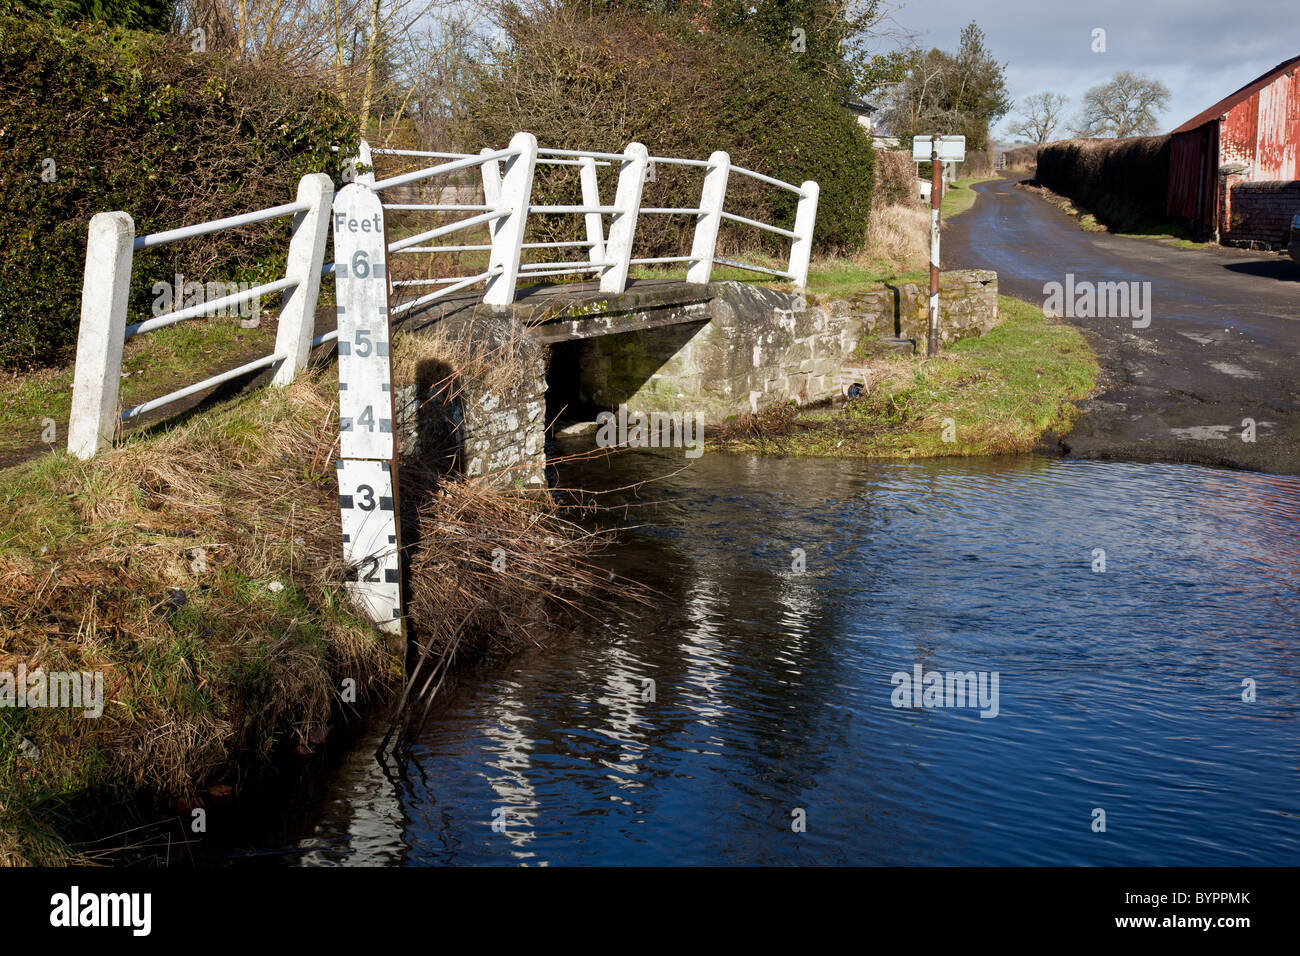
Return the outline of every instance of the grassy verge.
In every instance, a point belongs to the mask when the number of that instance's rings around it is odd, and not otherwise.
[[[124,409],[239,364],[235,357],[263,355],[274,350],[274,322],[264,321],[255,329],[241,329],[238,317],[213,317],[182,323],[128,341],[124,349],[121,400]],[[0,455],[18,452],[46,442],[56,448],[65,444],[71,401],[73,365],[24,373],[4,373],[0,380]],[[55,428],[47,428],[52,419]]]
[[[858,458],[902,458],[1001,454],[1030,452],[1045,433],[1067,431],[1078,412],[1072,403],[1086,397],[1093,389],[1100,367],[1079,332],[1067,326],[1048,323],[1040,308],[1008,297],[1000,297],[1001,324],[984,336],[959,341],[934,358],[907,355],[861,359],[867,374],[868,394],[843,406],[800,411],[789,405],[774,406],[756,416],[745,416],[730,424],[719,444],[733,450],[771,452],[789,455]]]
[[[1149,226],[1141,229],[1114,233],[1117,235],[1136,238],[1154,239],[1174,248],[1193,249],[1204,248],[1211,243],[1194,240],[1191,230],[1182,225],[1174,223],[1165,223],[1157,226]]]
[[[972,207],[977,197],[977,193],[971,188],[974,184],[1000,178],[996,176],[974,176],[955,180],[951,183],[947,192],[941,200],[940,209],[941,218],[945,220],[966,211]]]
[[[78,709],[0,707],[0,863],[53,863],[77,857],[104,824],[100,808],[144,797],[163,805],[201,805],[209,787],[237,784],[283,743],[311,747],[338,708],[341,680],[355,679],[360,699],[397,678],[397,652],[338,597],[337,508],[330,458],[335,420],[327,385],[314,375],[286,389],[263,390],[152,436],[140,435],[86,463],[55,453],[9,471],[0,498],[7,523],[0,536],[0,671],[102,674],[103,711],[95,718]]]
[[[337,372],[331,368],[306,373],[289,387],[256,389],[223,404],[140,432],[87,463],[56,452],[9,469],[0,494],[0,669],[0,864],[51,864],[121,858],[122,845],[100,839],[142,819],[160,844],[129,847],[132,858],[165,858],[165,838],[201,839],[187,830],[192,809],[229,798],[259,779],[274,755],[310,754],[344,718],[368,700],[387,695],[400,684],[403,642],[377,632],[344,598],[337,487]],[[599,543],[535,499],[490,491],[474,481],[443,482],[416,458],[399,467],[411,637],[441,675],[459,654],[534,642],[607,573],[584,558]],[[395,384],[413,384],[421,367],[446,365],[476,382],[511,373],[506,355],[468,355],[462,341],[397,336],[394,355]],[[102,714],[87,716],[83,707],[21,707],[4,695],[4,676],[46,672],[101,675]],[[431,395],[449,395],[452,389],[435,383]]]
[[[1087,232],[1104,232],[1125,237],[1151,239],[1173,248],[1190,249],[1202,249],[1213,243],[1195,240],[1189,228],[1176,223],[1164,223],[1120,231],[1111,230],[1105,225],[1089,210],[1078,205],[1071,199],[1039,185],[1029,184],[1024,187],[1055,205],[1076,221],[1080,229]]]

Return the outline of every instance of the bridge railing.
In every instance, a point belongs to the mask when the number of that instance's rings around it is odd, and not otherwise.
[[[320,172],[300,179],[295,202],[230,217],[136,237],[133,217],[122,211],[99,213],[90,221],[67,450],[81,459],[92,457],[101,445],[111,443],[119,423],[260,369],[276,365],[275,384],[288,383],[304,366],[310,352],[320,280],[333,266],[324,262],[334,187],[329,176]],[[128,301],[136,252],[187,239],[287,217],[293,218],[285,276],[277,280],[127,325]],[[273,353],[118,413],[122,358],[126,340],[193,318],[217,314],[277,292],[284,293]]]
[[[394,315],[428,303],[482,281],[486,304],[504,306],[513,302],[518,281],[567,274],[596,274],[603,292],[624,292],[632,266],[687,263],[688,282],[708,283],[716,264],[772,275],[803,289],[806,285],[819,192],[818,184],[811,180],[797,186],[732,164],[726,151],[716,151],[706,160],[649,155],[643,144],[632,143],[621,153],[539,147],[531,133],[518,133],[505,150],[484,149],[479,155],[399,150],[361,148],[361,162],[370,167],[372,155],[436,158],[447,162],[376,181],[362,176],[378,192],[477,167],[482,177],[483,204],[384,202],[385,211],[441,214],[471,212],[478,214],[390,242],[387,250],[393,254],[426,254],[489,253],[487,270],[476,274],[396,280],[393,288],[439,286],[435,291],[393,305]],[[797,195],[794,229],[787,229],[730,212],[725,207],[728,180],[735,173]],[[790,254],[786,270],[717,256],[718,236],[723,221],[767,232],[790,239]],[[699,205],[691,207],[647,207],[642,204],[643,187],[652,164],[703,168],[704,180]],[[638,218],[650,215],[684,216],[695,220],[690,256],[634,257]],[[537,165],[578,166],[582,203],[572,205],[540,204],[532,202],[533,180]],[[586,239],[558,242],[524,242],[529,216],[576,215],[584,217]],[[427,243],[483,224],[489,227],[490,242],[455,245]],[[601,201],[596,168],[617,165],[618,177],[612,204]],[[577,249],[584,258],[568,261],[524,261],[528,250]]]
[[[484,303],[504,307],[513,302],[519,281],[564,274],[596,274],[603,292],[624,292],[631,266],[688,263],[688,282],[708,283],[716,263],[771,275],[805,287],[819,191],[813,180],[796,186],[731,164],[727,152],[717,151],[706,160],[650,156],[643,145],[633,142],[621,153],[539,148],[533,134],[520,132],[505,149],[483,149],[478,155],[361,147],[356,161],[368,168],[357,178],[378,194],[438,177],[477,169],[482,183],[484,203],[382,203],[386,211],[472,214],[386,243],[389,254],[487,252],[487,268],[467,275],[400,280],[393,287],[437,286],[433,291],[392,305],[394,316],[482,282]],[[274,384],[285,385],[304,367],[312,347],[337,338],[337,328],[312,337],[321,278],[332,273],[335,265],[324,261],[335,187],[327,174],[303,176],[293,203],[136,237],[133,217],[122,211],[99,213],[90,220],[68,442],[69,453],[87,459],[112,440],[120,423],[258,370],[275,366]],[[288,217],[293,220],[285,275],[277,280],[127,325],[128,302],[135,252],[195,237]],[[284,294],[273,353],[119,412],[123,344],[130,338],[190,319],[219,313],[277,292]],[[789,230],[726,211],[727,179],[733,174],[747,176],[798,195],[794,228]],[[788,267],[783,270],[716,256],[719,228],[724,221],[777,234],[792,241]],[[642,192],[650,163],[704,168],[704,182],[698,207],[643,207]],[[641,215],[676,215],[695,219],[691,255],[635,258],[632,251]],[[578,166],[583,203],[572,205],[532,203],[534,173],[538,165]],[[581,215],[585,221],[586,239],[560,242],[525,242],[528,216]],[[434,165],[376,181],[372,161],[372,154],[443,160]],[[571,248],[585,251],[582,260],[525,262],[528,250]],[[463,231],[487,226],[490,242],[458,245],[430,244]],[[619,167],[613,203],[601,202],[596,169]]]

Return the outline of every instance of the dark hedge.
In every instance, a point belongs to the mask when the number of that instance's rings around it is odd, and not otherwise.
[[[97,211],[124,210],[134,217],[137,235],[291,202],[302,174],[323,171],[340,180],[339,158],[330,145],[355,146],[355,135],[336,101],[306,82],[274,71],[191,51],[187,44],[165,35],[94,26],[68,28],[33,20],[0,17],[0,102],[5,103],[0,129],[0,272],[0,367],[19,368],[67,361],[76,342],[88,221]],[[148,316],[152,285],[178,273],[197,281],[270,281],[283,273],[289,220],[277,221],[137,253],[132,286],[133,315]]]

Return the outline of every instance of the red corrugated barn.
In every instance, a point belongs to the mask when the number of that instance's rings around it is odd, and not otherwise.
[[[1300,81],[1295,74],[1300,64],[1299,56],[1284,62],[1175,129],[1171,135],[1170,173],[1167,209],[1170,216],[1188,221],[1198,234],[1211,235],[1225,243],[1278,246],[1286,244],[1291,217],[1300,210]]]

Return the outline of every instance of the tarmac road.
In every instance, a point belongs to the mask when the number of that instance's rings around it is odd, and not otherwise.
[[[1102,360],[1101,392],[1081,405],[1083,412],[1072,431],[1059,440],[1059,450],[1070,457],[1191,462],[1300,475],[1300,267],[1284,255],[1227,248],[1180,249],[1158,241],[1082,231],[1071,217],[1009,178],[974,185],[979,196],[971,210],[951,219],[943,231],[942,267],[996,269],[1000,292],[1043,306],[1048,300],[1045,283],[1088,282],[1138,282],[1149,310],[1149,326],[1133,306],[1123,316],[1075,317],[1067,313],[1060,319],[1081,329]],[[1255,442],[1246,441],[1246,418],[1255,422]]]

